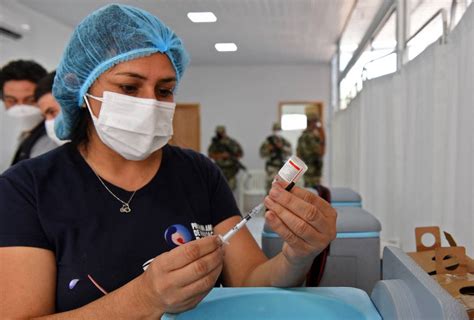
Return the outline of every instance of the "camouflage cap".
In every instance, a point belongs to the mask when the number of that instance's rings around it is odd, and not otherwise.
[[[226,132],[226,130],[225,126],[221,125],[217,125],[219,126],[216,126],[215,131],[217,133],[221,133],[221,134]]]
[[[272,129],[273,131],[277,131],[281,130],[281,127],[279,123],[275,122],[274,124],[273,122]]]
[[[320,120],[319,116],[315,113],[309,113],[307,114],[306,114],[308,122],[309,121],[320,121]]]

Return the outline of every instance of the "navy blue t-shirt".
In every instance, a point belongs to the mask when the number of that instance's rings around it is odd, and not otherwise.
[[[206,157],[193,151],[167,145],[163,149],[162,165],[154,178],[145,186],[137,191],[130,204],[131,212],[126,214],[120,212],[122,204],[107,191],[74,146],[68,144],[34,159],[23,161],[0,176],[0,246],[28,246],[48,249],[55,253],[57,267],[56,311],[75,309],[101,297],[103,293],[93,284],[89,276],[108,293],[122,286],[142,273],[142,266],[146,261],[183,243],[211,234],[213,226],[230,217],[239,214],[233,195],[219,169]],[[132,193],[105,182],[109,189],[121,199],[127,202]]]

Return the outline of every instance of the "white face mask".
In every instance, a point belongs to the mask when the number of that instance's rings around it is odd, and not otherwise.
[[[55,124],[55,119],[53,118],[54,119],[45,120],[45,126],[46,132],[49,138],[53,141],[59,146],[60,146],[68,142],[67,140],[60,140],[57,136],[55,132],[54,126]]]
[[[18,126],[20,126],[22,130],[29,130],[38,124],[44,119],[39,108],[35,106],[29,105],[15,105],[6,110],[7,115],[12,118],[13,121],[18,122]]]
[[[87,94],[84,99],[91,115],[98,135],[103,143],[118,153],[126,159],[136,161],[146,159],[150,154],[166,145],[174,133],[172,123],[176,104],[174,103],[160,101],[153,99],[138,98],[112,92],[104,91],[102,98]],[[89,97],[102,102],[100,113],[98,118],[94,116],[88,101],[87,97]]]

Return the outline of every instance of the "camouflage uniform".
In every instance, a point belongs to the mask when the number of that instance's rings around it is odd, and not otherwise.
[[[214,159],[216,164],[220,167],[232,191],[236,189],[236,176],[239,170],[246,168],[240,163],[239,159],[243,156],[243,151],[239,143],[225,134],[225,127],[219,125],[216,129],[216,136],[212,137],[212,142],[208,149],[208,153],[210,158]]]
[[[292,152],[291,145],[288,141],[275,132],[281,130],[279,124],[274,124],[273,129],[274,133],[266,138],[266,139],[262,144],[260,148],[260,156],[266,160],[265,164],[266,178],[266,184],[267,194],[270,189],[272,181],[278,172],[280,168],[284,165],[285,161],[290,157]]]
[[[301,158],[305,162],[308,167],[308,169],[304,176],[305,187],[313,187],[320,184],[321,174],[322,176],[323,158],[325,147],[325,142],[324,131],[322,127],[311,126],[309,123],[307,128],[298,139],[297,150],[297,156]],[[310,116],[308,116],[308,123],[314,121],[319,122],[319,118]]]

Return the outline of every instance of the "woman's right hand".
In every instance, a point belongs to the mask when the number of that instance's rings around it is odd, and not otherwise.
[[[210,236],[204,238],[192,241],[182,245],[170,251],[157,256],[149,266],[143,275],[145,290],[151,305],[163,312],[176,313],[194,308],[208,293],[214,286],[222,270],[223,264],[224,251],[221,240],[216,236]]]

